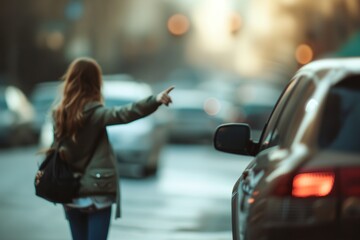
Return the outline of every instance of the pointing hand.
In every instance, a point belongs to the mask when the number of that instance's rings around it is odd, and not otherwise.
[[[171,98],[168,94],[176,87],[172,86],[163,91],[159,93],[156,97],[157,102],[164,104],[167,106],[171,103],[172,103],[172,99]]]

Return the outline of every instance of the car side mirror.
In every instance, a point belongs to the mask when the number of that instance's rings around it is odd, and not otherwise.
[[[252,149],[254,144],[250,138],[250,134],[251,130],[249,124],[238,123],[226,124],[221,125],[216,129],[214,137],[214,149],[225,152],[230,153],[245,155],[254,155]]]

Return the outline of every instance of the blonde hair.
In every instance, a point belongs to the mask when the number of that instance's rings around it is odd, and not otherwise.
[[[86,103],[93,101],[97,101],[102,102],[101,87],[102,89],[102,73],[101,68],[97,62],[93,59],[84,57],[75,59],[69,66],[63,77],[64,83],[62,98],[60,104],[56,107],[54,112],[55,132],[55,138],[60,139],[64,137],[71,137],[73,141],[76,141],[77,129],[82,126],[83,120],[83,109]]]

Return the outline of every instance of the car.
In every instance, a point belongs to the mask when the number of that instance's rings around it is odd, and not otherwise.
[[[161,110],[158,111],[144,118],[134,121],[130,123],[108,126],[107,130],[110,142],[116,155],[118,165],[119,175],[125,177],[139,178],[156,174],[158,170],[161,151],[167,141],[167,121],[159,119]],[[109,107],[125,105],[142,99],[152,94],[152,90],[148,84],[144,83],[117,78],[113,76],[104,76],[103,93],[105,106]],[[40,142],[39,144],[42,149],[51,145],[53,138],[52,122],[49,117],[48,120],[43,124],[40,136]]]
[[[30,101],[34,107],[35,113],[35,118],[33,124],[33,131],[38,135],[39,135],[46,118],[49,113],[49,109],[56,105],[60,100],[62,89],[63,85],[61,81],[49,81],[45,82],[40,82],[35,85],[30,97]],[[110,74],[108,75],[104,75],[103,78],[104,81],[135,81],[131,75],[125,74]]]
[[[34,117],[34,110],[32,105],[26,96],[21,89],[15,86],[11,85],[1,85],[0,88],[0,144],[3,146],[8,146],[12,147],[14,146],[34,144],[35,142],[35,137],[34,133],[31,128]]]
[[[214,146],[217,150],[234,154],[254,156],[234,185],[231,199],[232,217],[232,232],[234,240],[261,240],[340,239],[360,239],[360,126],[360,58],[351,58],[347,59],[324,59],[315,61],[304,66],[298,71],[284,89],[275,106],[263,130],[259,141],[252,140],[249,124],[233,123],[220,125],[215,131]]]
[[[262,130],[267,120],[270,115],[275,104],[283,89],[283,84],[277,84],[269,82],[264,80],[253,79],[251,80],[246,80],[240,81],[238,85],[235,88],[235,97],[236,104],[239,109],[239,113],[236,122],[248,123],[251,127],[252,132],[252,137],[257,140],[259,139]]]
[[[168,122],[161,117],[161,108],[155,113],[127,124],[120,124],[107,127],[110,142],[112,145],[117,158],[119,168],[119,174],[122,176],[138,178],[156,174],[158,170],[160,156],[161,152],[167,141]],[[152,90],[148,84],[131,81],[104,81],[104,87],[103,92],[106,106],[110,107],[128,104],[142,99],[152,94]]]
[[[276,102],[282,91],[284,84],[273,82],[267,79],[255,78],[249,78],[221,75],[215,78],[205,81],[198,86],[202,89],[206,90],[219,97],[233,103],[236,111],[235,122],[241,122],[251,124],[252,135],[255,139],[259,139],[262,130]]]
[[[209,92],[197,89],[176,89],[171,95],[173,102],[169,109],[171,110],[171,121],[169,133],[169,139],[171,142],[182,143],[188,143],[211,142],[214,130],[219,124],[228,122],[235,118],[234,106],[229,102]]]
[[[36,84],[30,96],[30,100],[34,108],[35,116],[32,127],[35,134],[39,137],[41,129],[44,123],[50,108],[57,103],[57,99],[55,99],[55,96],[60,96],[61,86],[60,81],[50,81],[46,82],[43,82]]]

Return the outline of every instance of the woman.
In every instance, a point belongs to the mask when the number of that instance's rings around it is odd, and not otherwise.
[[[110,125],[127,123],[146,116],[154,112],[162,104],[169,105],[172,101],[169,94],[173,87],[169,88],[155,96],[150,96],[138,102],[121,107],[108,108],[104,106],[101,93],[102,81],[102,70],[95,60],[88,58],[78,58],[72,62],[64,76],[64,88],[61,102],[53,111],[55,140],[60,144],[60,156],[74,170],[82,176],[79,198],[73,199],[73,203],[64,205],[66,216],[69,222],[73,240],[101,240],[107,238],[110,222],[112,204],[116,202],[116,218],[120,217],[120,196],[115,156],[110,146],[106,130],[106,126]],[[93,182],[100,179],[105,181],[100,184]]]

